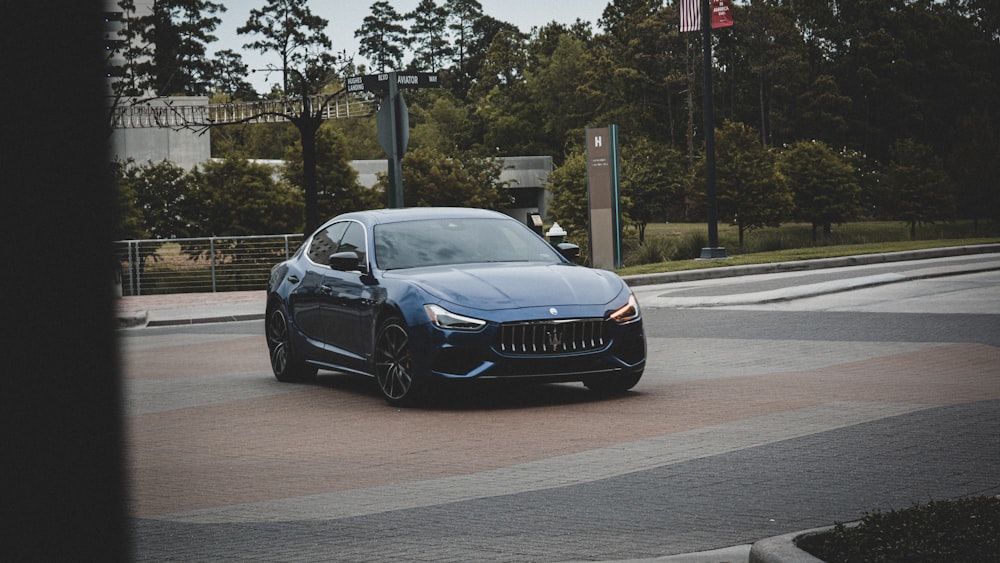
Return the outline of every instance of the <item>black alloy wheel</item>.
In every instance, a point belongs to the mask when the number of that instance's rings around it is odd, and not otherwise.
[[[389,403],[396,406],[410,406],[416,402],[420,386],[418,382],[414,380],[410,354],[408,329],[404,322],[399,317],[390,317],[381,324],[377,334],[375,346],[375,358],[376,378],[382,394]]]
[[[290,331],[285,313],[281,307],[277,306],[268,314],[265,329],[269,351],[272,370],[277,380],[284,382],[299,382],[312,380],[316,375],[317,369],[300,362],[296,357],[291,341]]]

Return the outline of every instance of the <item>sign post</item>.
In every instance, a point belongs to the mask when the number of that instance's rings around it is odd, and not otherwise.
[[[587,158],[587,172],[590,220],[591,266],[602,269],[616,269],[621,267],[621,262],[619,188],[620,181],[619,172],[617,125],[610,125],[604,128],[586,128]]]
[[[389,208],[400,208],[404,205],[401,161],[406,151],[409,136],[408,111],[405,100],[399,89],[427,88],[439,86],[438,75],[434,73],[403,73],[389,72],[377,74],[351,77],[347,79],[347,91],[384,94],[383,100],[376,116],[378,142],[388,156],[388,182],[387,195]]]

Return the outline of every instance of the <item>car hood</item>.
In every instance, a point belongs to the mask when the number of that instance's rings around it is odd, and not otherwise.
[[[473,309],[494,309],[570,305],[605,305],[621,293],[626,284],[612,272],[565,264],[518,264],[482,264],[425,268],[393,272],[386,277],[406,280],[418,286],[425,292],[440,299]]]

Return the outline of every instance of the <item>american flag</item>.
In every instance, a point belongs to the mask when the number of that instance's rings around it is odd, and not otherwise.
[[[680,32],[698,31],[702,29],[701,12],[701,8],[702,0],[680,0]]]

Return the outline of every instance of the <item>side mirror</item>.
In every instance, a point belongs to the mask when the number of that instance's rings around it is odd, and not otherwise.
[[[340,271],[361,271],[365,269],[361,265],[359,255],[353,251],[333,253],[329,258],[329,264],[332,269]]]
[[[579,246],[569,243],[563,242],[557,244],[556,247],[559,253],[568,260],[573,263],[578,263],[580,252]]]

